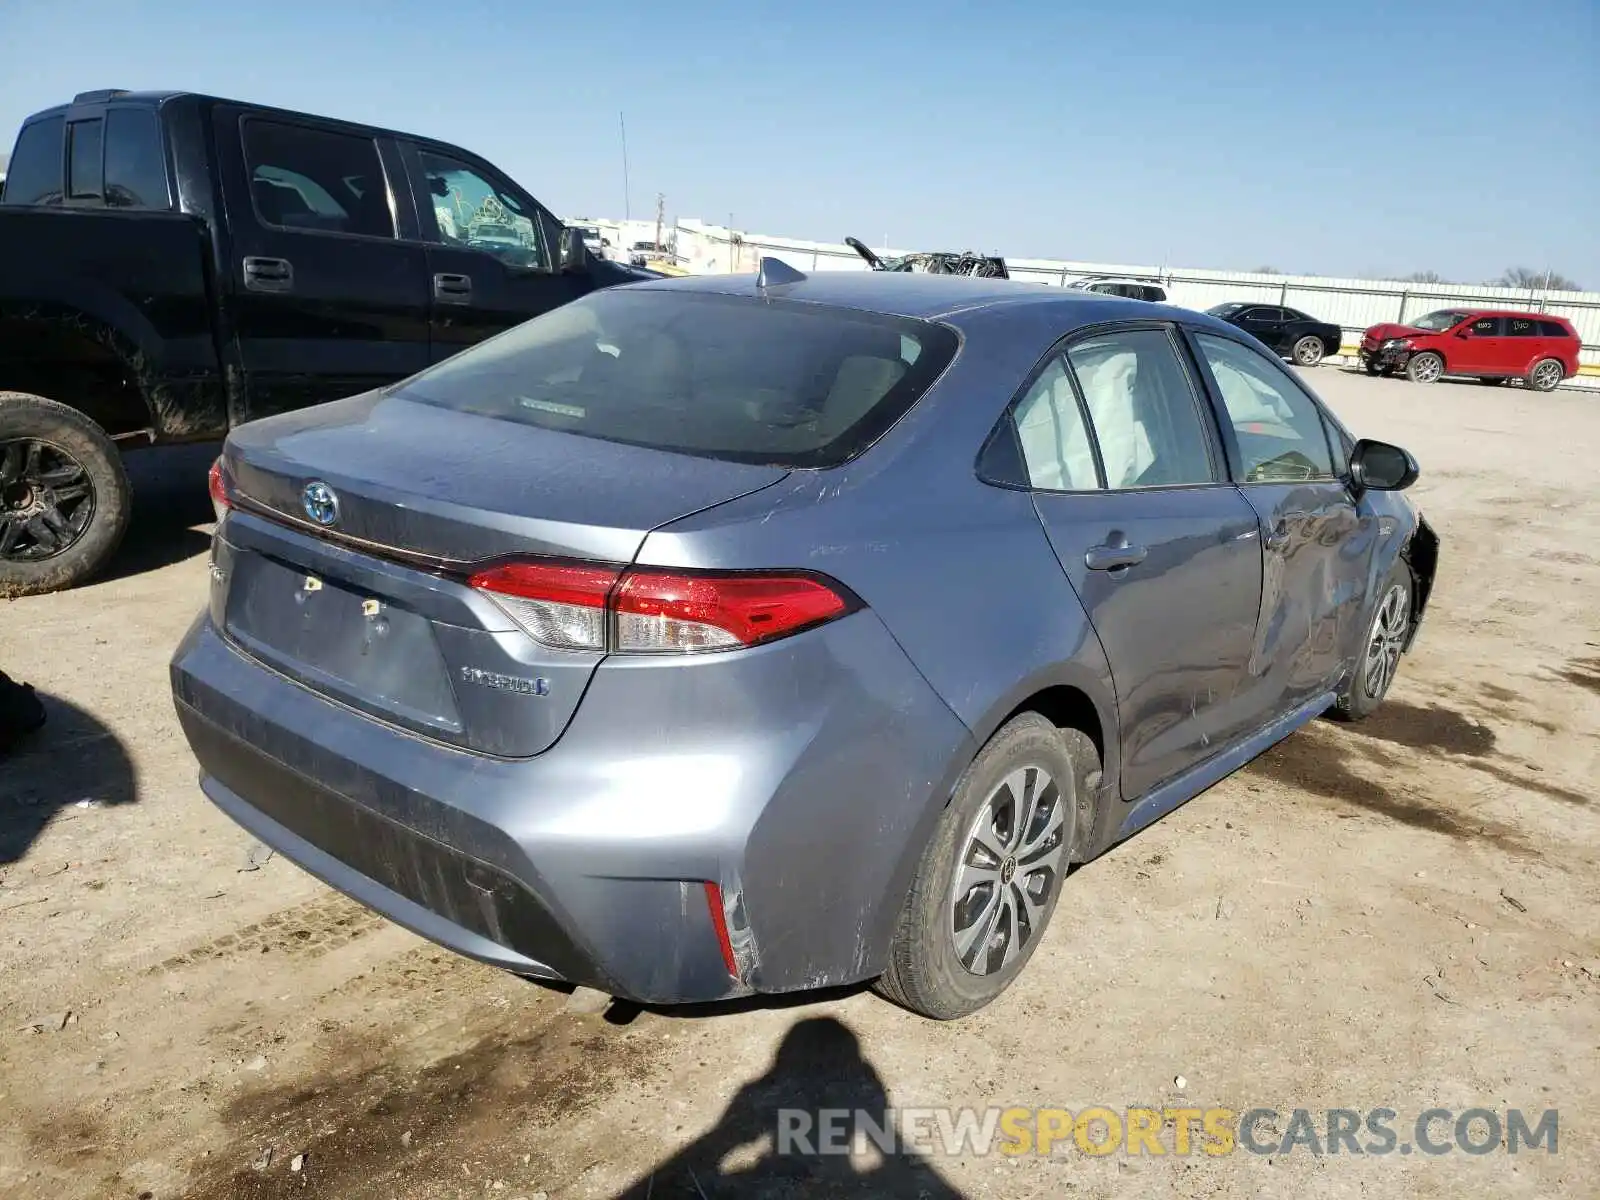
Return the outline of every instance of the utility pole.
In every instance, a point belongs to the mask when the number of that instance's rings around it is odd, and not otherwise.
[[[664,218],[664,194],[658,192],[656,211],[656,223],[654,243],[659,254],[662,244],[662,230]]]
[[[629,219],[631,215],[630,209],[627,148],[625,123],[624,114],[619,111],[619,124],[621,135],[622,162],[624,182],[624,204],[625,220]]]

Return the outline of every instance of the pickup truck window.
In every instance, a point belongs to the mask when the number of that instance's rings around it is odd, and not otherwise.
[[[170,202],[160,130],[156,114],[152,109],[111,109],[106,118],[104,169],[104,193],[107,206],[154,209],[168,209]]]
[[[3,191],[4,204],[26,206],[59,204],[62,199],[62,146],[64,119],[58,115],[33,122],[23,128],[15,145]]]
[[[541,271],[549,269],[538,225],[519,200],[464,163],[427,151],[419,151],[418,157],[427,180],[437,232],[436,240],[444,244],[481,250],[514,267]]]
[[[368,138],[253,118],[244,124],[244,150],[256,215],[264,224],[290,229],[394,238],[395,230],[387,183],[374,142]]]
[[[103,170],[103,121],[98,119],[75,122],[68,125],[69,162],[68,181],[68,197],[76,199],[99,199],[102,194]]]

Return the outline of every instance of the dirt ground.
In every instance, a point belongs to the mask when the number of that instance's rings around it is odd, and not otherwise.
[[[1308,378],[1357,431],[1407,444],[1425,467],[1414,495],[1444,539],[1435,607],[1387,705],[1359,728],[1319,721],[1136,838],[1076,873],[1041,949],[1017,985],[991,1008],[960,1024],[929,1024],[861,991],[705,1012],[570,1012],[564,995],[455,958],[365,912],[277,857],[248,871],[249,839],[203,799],[169,702],[166,662],[206,589],[206,450],[134,459],[141,512],[112,577],[80,591],[0,606],[0,666],[40,688],[52,713],[46,734],[0,767],[0,1195],[8,1197],[384,1198],[791,1197],[1328,1196],[1594,1196],[1600,1052],[1600,738],[1600,403],[1585,394],[1369,379],[1326,365]],[[1560,1109],[1559,1153],[1420,1156],[1208,1155],[940,1155],[799,1159],[772,1154],[776,1108],[1061,1105],[1397,1110],[1400,1128],[1426,1108]]]

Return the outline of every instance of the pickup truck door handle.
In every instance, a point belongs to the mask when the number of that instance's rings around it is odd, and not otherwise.
[[[1131,545],[1124,540],[1119,544],[1106,544],[1093,547],[1086,551],[1084,561],[1088,569],[1096,571],[1112,571],[1137,565],[1144,561],[1148,553],[1146,547]]]
[[[433,276],[433,294],[435,299],[443,303],[466,304],[471,302],[472,294],[472,279],[465,274],[440,273]]]
[[[249,290],[272,293],[283,293],[293,290],[293,266],[287,259],[248,256],[243,259],[243,275],[245,287]]]

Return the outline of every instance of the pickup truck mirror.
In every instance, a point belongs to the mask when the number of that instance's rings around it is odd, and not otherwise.
[[[562,274],[586,273],[589,269],[589,253],[584,241],[582,231],[572,227],[563,227],[560,237],[558,266]]]

